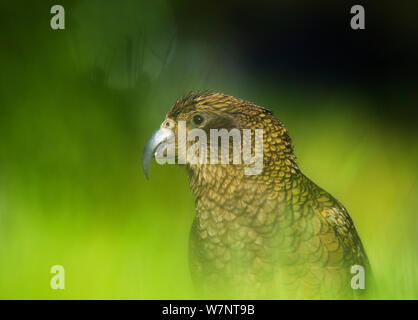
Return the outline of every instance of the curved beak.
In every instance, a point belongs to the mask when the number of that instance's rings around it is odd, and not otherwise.
[[[158,148],[167,141],[175,135],[170,129],[162,128],[158,128],[160,129],[155,130],[147,141],[143,150],[142,159],[142,165],[144,173],[147,179],[149,179],[149,169],[152,159],[153,159]]]

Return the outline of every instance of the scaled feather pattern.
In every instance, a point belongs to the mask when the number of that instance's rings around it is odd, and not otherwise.
[[[257,175],[244,175],[245,164],[236,165],[228,164],[186,164],[191,191],[194,195],[196,212],[190,235],[190,263],[192,278],[198,289],[205,294],[215,296],[220,292],[229,297],[252,298],[354,298],[360,290],[353,290],[351,286],[351,266],[358,265],[364,267],[367,281],[370,268],[363,246],[354,226],[353,222],[344,206],[327,192],[308,179],[298,168],[288,130],[269,110],[238,98],[222,93],[192,93],[178,100],[165,117],[175,123],[182,120],[186,122],[187,129],[200,128],[209,134],[209,129],[263,129],[263,171]],[[198,113],[205,120],[198,125],[193,124],[192,119]]]

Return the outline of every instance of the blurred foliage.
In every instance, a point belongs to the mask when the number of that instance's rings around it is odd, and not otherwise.
[[[230,60],[218,60],[220,48],[212,47],[202,38],[191,39],[178,36],[172,8],[163,1],[124,1],[119,4],[92,0],[66,2],[66,30],[52,31],[49,26],[51,0],[30,5],[10,1],[1,3],[0,87],[0,298],[109,299],[199,298],[193,291],[188,268],[188,234],[194,214],[193,198],[188,188],[186,174],[180,167],[152,165],[150,181],[146,181],[140,167],[141,150],[149,134],[159,125],[168,109],[177,98],[191,90],[212,89],[238,96],[269,108],[286,124],[291,134],[300,165],[304,173],[340,200],[350,212],[368,253],[379,288],[375,298],[396,299],[418,299],[418,215],[417,181],[418,143],[415,132],[394,126],[376,113],[375,102],[363,91],[315,83],[289,82],[279,76],[275,79],[247,74],[234,57],[239,53],[229,51]],[[57,264],[64,265],[66,272],[66,290],[50,290],[50,267]]]

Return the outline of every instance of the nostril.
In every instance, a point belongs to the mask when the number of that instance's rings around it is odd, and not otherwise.
[[[163,124],[163,127],[171,129],[173,126],[171,121],[169,120],[165,120]]]

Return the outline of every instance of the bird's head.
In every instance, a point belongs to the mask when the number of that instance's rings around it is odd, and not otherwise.
[[[143,168],[147,178],[151,160],[154,156],[158,159],[158,152],[160,148],[160,158],[164,153],[168,162],[186,165],[192,173],[204,167],[209,170],[218,168],[222,168],[239,175],[244,174],[244,169],[256,165],[256,161],[249,165],[244,158],[246,140],[250,145],[248,155],[254,159],[261,155],[261,170],[256,170],[250,176],[263,176],[267,175],[279,178],[292,174],[297,168],[290,138],[284,125],[274,117],[270,111],[247,101],[229,95],[218,93],[191,93],[177,101],[167,114],[161,125],[152,135],[147,142],[143,152]],[[234,144],[235,134],[240,136],[236,142],[235,146],[240,146],[239,154],[242,162],[234,161]],[[227,157],[228,164],[222,163],[223,158],[222,152],[225,148],[229,149]],[[201,144],[207,146],[206,151],[197,147],[197,135]],[[256,147],[261,138],[256,129],[262,129],[261,142],[261,150]],[[218,148],[211,156],[213,142],[217,144]],[[227,134],[226,143],[222,145],[222,133]],[[173,153],[171,158],[167,155],[171,146]],[[195,155],[195,162],[189,160]],[[213,132],[220,134],[212,136]],[[201,160],[196,164],[196,158]],[[211,162],[216,158],[216,164]],[[202,159],[207,160],[203,165]],[[250,131],[250,136],[246,135]]]

